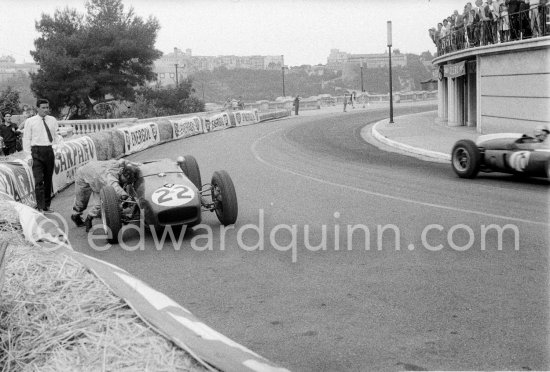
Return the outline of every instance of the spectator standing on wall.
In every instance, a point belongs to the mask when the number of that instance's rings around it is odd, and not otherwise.
[[[530,0],[529,5],[530,3],[530,9],[529,13],[531,30],[532,30],[532,36],[535,37],[541,36],[541,30],[539,16],[539,10],[540,0]]]
[[[441,34],[443,26],[442,22],[438,23],[437,28],[434,34],[435,44],[436,42],[437,54],[439,56],[443,54],[443,53],[441,41]]]
[[[45,99],[38,99],[36,103],[38,114],[26,120],[23,138],[23,149],[26,154],[26,158],[32,168],[35,184],[35,191],[38,210],[44,212],[52,212],[50,207],[52,196],[52,180],[55,162],[55,158],[52,145],[60,142],[57,135],[58,123],[56,119],[52,116],[47,115],[49,112],[49,101]]]
[[[532,36],[529,17],[529,13],[530,5],[529,0],[520,0],[519,8],[520,16],[520,38],[523,39],[528,38]]]
[[[480,20],[478,15],[475,10],[476,9],[471,9],[470,12],[470,16],[471,22],[469,28],[470,47],[475,47],[479,46],[479,34]]]
[[[294,107],[296,117],[298,114],[299,116],[299,109],[300,97],[297,95],[294,100]]]
[[[0,128],[0,135],[3,139],[3,151],[4,155],[8,155],[12,154],[16,152],[16,143],[18,135],[18,126],[11,121],[11,114],[7,113],[4,118],[5,119],[4,123]]]
[[[464,24],[464,15],[458,13],[458,10],[455,10],[455,29],[456,37],[455,35],[456,45],[457,49],[459,50],[464,48],[465,33]]]
[[[506,42],[510,41],[510,21],[507,8],[505,4],[500,5],[501,9],[499,21],[500,22],[499,27],[501,35],[501,42]]]
[[[493,43],[496,44],[499,42],[498,26],[498,22],[500,17],[500,9],[499,4],[497,0],[488,0],[489,9],[491,13],[491,31]]]
[[[449,23],[447,19],[442,19],[443,26],[440,33],[440,37],[443,54],[449,52],[450,38],[450,27]]]
[[[520,32],[519,13],[519,7],[520,5],[519,0],[506,0],[505,4],[507,5],[510,22],[510,26],[511,40],[515,40],[519,39]]]

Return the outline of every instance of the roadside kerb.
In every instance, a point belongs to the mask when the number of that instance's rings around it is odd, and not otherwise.
[[[440,160],[450,161],[451,159],[450,154],[434,151],[416,147],[399,142],[391,139],[383,135],[378,131],[378,127],[384,125],[391,125],[388,118],[383,120],[378,122],[373,125],[371,131],[373,137],[380,142],[387,145],[391,147],[397,148],[401,150],[426,157],[435,159]]]

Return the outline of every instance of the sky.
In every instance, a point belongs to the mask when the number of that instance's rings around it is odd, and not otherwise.
[[[236,55],[240,56],[261,55],[284,55],[284,63],[288,66],[326,64],[331,48],[354,54],[387,52],[387,21],[392,21],[392,50],[398,49],[403,53],[419,53],[429,50],[433,55],[435,48],[426,31],[457,10],[463,10],[466,0],[203,0],[122,0],[126,10],[132,7],[136,15],[146,19],[150,16],[157,18],[161,27],[157,37],[156,48],[166,54],[172,52],[175,46],[182,50],[191,49],[194,56]],[[41,19],[42,14],[54,15],[56,9],[72,8],[85,13],[85,0],[0,0],[0,55],[11,55],[20,63],[33,61],[29,51],[34,49],[34,40],[40,36],[35,29],[35,21]]]

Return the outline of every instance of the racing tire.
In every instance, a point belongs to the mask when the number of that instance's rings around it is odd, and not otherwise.
[[[214,204],[215,212],[220,223],[225,226],[230,225],[235,223],[238,215],[238,207],[237,198],[233,182],[228,173],[225,170],[215,171],[212,177],[211,186],[211,191],[212,201]]]
[[[481,159],[481,153],[475,142],[468,140],[458,140],[455,144],[452,150],[451,159],[452,168],[457,175],[462,178],[475,178],[480,169]]]
[[[199,191],[202,187],[202,183],[200,171],[198,164],[195,158],[190,155],[186,155],[188,156],[184,156],[184,161],[180,166],[183,172],[192,183],[196,186]]]
[[[112,186],[105,186],[100,190],[101,208],[101,217],[105,232],[107,236],[107,241],[112,244],[118,243],[118,236],[122,227],[120,205],[120,197]]]

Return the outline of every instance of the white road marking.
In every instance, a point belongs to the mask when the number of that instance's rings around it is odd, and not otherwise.
[[[375,192],[352,186],[329,181],[285,168],[270,163],[262,158],[259,154],[256,148],[259,142],[270,136],[282,131],[287,128],[282,128],[266,134],[255,140],[250,148],[256,160],[266,165],[287,173],[291,174],[321,183],[323,184],[342,188],[373,196],[419,205],[428,207],[441,209],[455,212],[471,214],[482,216],[508,220],[518,222],[543,226],[550,226],[549,222],[543,222],[490,213],[466,209],[431,203],[429,203],[403,197]]]

